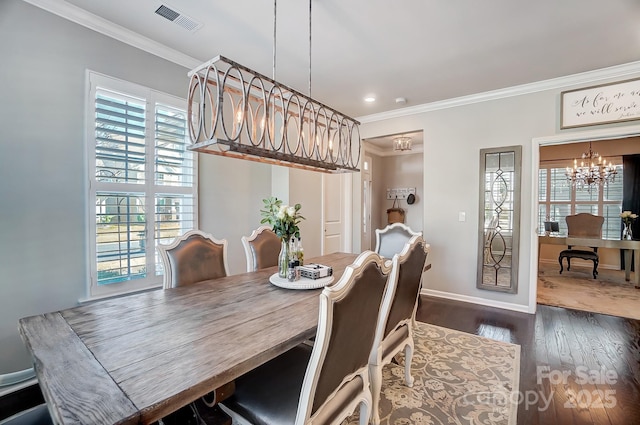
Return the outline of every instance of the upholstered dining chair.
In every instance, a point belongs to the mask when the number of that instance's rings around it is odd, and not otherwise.
[[[252,232],[250,236],[242,236],[241,240],[245,251],[247,266],[247,272],[250,272],[277,265],[278,263],[278,257],[281,247],[281,239],[267,226],[261,226]]]
[[[369,383],[368,360],[371,354],[379,314],[387,315],[389,310],[382,307],[382,300],[385,289],[396,277],[391,266],[385,264],[385,260],[374,252],[366,251],[359,255],[353,264],[347,267],[338,282],[324,288],[320,295],[319,321],[314,345],[301,344],[259,367],[236,379],[236,389],[234,394],[221,405],[234,419],[234,423],[259,425],[312,424],[324,425],[339,424],[360,405],[360,425],[368,424],[371,409],[371,395]]]
[[[165,289],[192,284],[211,279],[223,277],[228,275],[227,250],[227,241],[214,239],[211,235],[198,230],[191,230],[178,237],[170,245],[158,245],[164,268],[164,280],[163,285]]]
[[[393,223],[382,229],[376,229],[376,247],[375,252],[388,259],[390,259],[396,254],[402,251],[405,245],[412,236],[417,236],[423,234],[420,232],[415,232],[409,227],[402,223]]]
[[[47,405],[43,403],[20,412],[13,415],[0,421],[0,425],[54,425],[48,410]]]
[[[388,316],[381,316],[378,325],[374,344],[375,348],[372,352],[369,361],[372,398],[372,416],[371,423],[376,425],[380,423],[378,408],[382,382],[382,370],[385,365],[390,363],[396,354],[404,350],[405,354],[405,380],[407,386],[412,387],[411,364],[414,348],[413,331],[416,312],[422,281],[422,277],[430,247],[421,236],[413,236],[401,252],[393,257],[393,268],[397,270],[397,280],[395,285],[388,285],[383,300],[383,305],[390,305]]]
[[[591,238],[602,238],[602,226],[604,222],[604,217],[594,215],[587,213],[580,213],[575,215],[570,215],[565,218],[568,232],[568,237]],[[599,262],[599,257],[597,251],[597,247],[591,247],[592,250],[573,249],[572,246],[568,246],[568,249],[560,252],[558,259],[560,266],[560,275],[563,271],[563,259],[566,258],[567,262],[567,269],[569,272],[571,266],[570,262],[572,258],[579,258],[585,260],[589,260],[593,262],[593,271],[592,269],[593,278],[596,279],[598,273],[597,269]]]

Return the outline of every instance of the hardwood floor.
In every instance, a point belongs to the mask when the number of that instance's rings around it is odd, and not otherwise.
[[[640,321],[605,315],[539,305],[536,315],[531,315],[471,304],[426,297],[422,297],[417,317],[421,321],[494,339],[519,344],[521,349],[520,392],[522,399],[519,404],[518,425],[541,424],[577,425],[588,424],[608,424],[623,425],[640,424]]]
[[[640,424],[640,321],[611,316],[540,305],[536,316],[471,304],[426,297],[422,297],[416,318],[421,321],[493,339],[519,344],[521,349],[520,393],[523,397],[519,405],[518,425],[563,425],[602,424],[625,425]],[[42,402],[42,396],[36,386],[0,400],[0,420],[15,411]]]

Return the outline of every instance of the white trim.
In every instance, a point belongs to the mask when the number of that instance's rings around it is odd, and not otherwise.
[[[170,48],[149,38],[143,36],[137,33],[91,13],[83,9],[62,0],[23,0],[26,2],[70,21],[109,37],[134,47],[187,68],[192,69],[204,62],[178,51]]]
[[[564,89],[570,86],[600,82],[609,79],[624,78],[640,73],[640,60],[623,64],[546,80],[509,87],[485,92],[418,105],[359,117],[355,118],[362,123],[368,123],[445,109],[528,94],[551,90]]]
[[[531,311],[529,306],[492,300],[483,298],[464,295],[441,291],[423,288],[420,295],[425,295],[440,298],[464,302],[492,307],[525,313],[535,314],[535,310]]]
[[[640,135],[640,125],[630,125],[619,127],[582,131],[569,132],[551,136],[539,137],[532,138],[531,172],[532,174],[530,191],[532,199],[532,210],[537,213],[531,214],[530,229],[532,233],[530,251],[530,274],[529,309],[535,311],[537,299],[538,259],[538,233],[535,231],[538,224],[538,216],[537,211],[539,207],[538,192],[539,154],[540,146],[549,145],[554,145],[578,142],[587,140],[592,141],[630,137]]]

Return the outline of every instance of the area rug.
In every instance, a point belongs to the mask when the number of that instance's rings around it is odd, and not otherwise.
[[[560,275],[558,265],[541,264],[538,275],[537,302],[541,304],[624,317],[632,319],[640,320],[640,289],[636,289],[633,283],[624,280],[624,271],[600,269],[597,280],[592,278],[591,268],[581,267],[572,267],[571,271],[565,271]]]
[[[412,374],[415,380],[412,388],[406,387],[404,379],[404,355],[398,355],[398,363],[385,366],[383,370],[383,381],[379,411],[382,425],[407,425],[411,424],[432,425],[451,424],[516,425],[520,361],[520,346],[418,322],[415,331],[415,351],[412,363]],[[342,425],[358,425],[358,413],[345,420]]]

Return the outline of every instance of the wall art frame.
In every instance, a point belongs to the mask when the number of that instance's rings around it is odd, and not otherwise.
[[[640,120],[640,78],[636,78],[622,81],[603,84],[561,92],[560,129],[566,129],[629,121]]]

